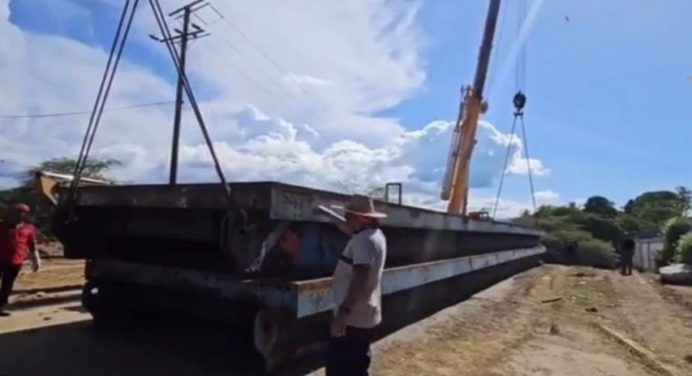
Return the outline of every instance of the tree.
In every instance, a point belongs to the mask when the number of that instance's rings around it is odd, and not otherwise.
[[[631,199],[627,201],[627,202],[623,208],[624,212],[627,214],[633,214],[633,212],[635,205],[635,201]]]
[[[655,223],[641,219],[633,215],[627,214],[622,214],[617,217],[615,221],[625,234],[632,236],[643,233],[656,233],[660,232],[660,228]]]
[[[63,174],[73,174],[76,163],[76,159],[66,158],[54,158],[43,162],[33,168],[28,169],[22,174],[23,178],[23,184],[29,186],[33,185],[34,177],[37,172],[43,170]],[[92,158],[91,160],[87,160],[82,171],[82,176],[96,179],[107,180],[107,174],[111,169],[123,165],[120,161],[108,158]]]
[[[676,248],[676,259],[677,261],[688,265],[692,265],[692,232],[684,235],[679,239],[678,244]]]
[[[645,221],[654,223],[657,226],[662,227],[671,218],[680,216],[684,216],[683,205],[679,194],[671,191],[652,191],[643,193],[634,199],[631,204],[626,205],[625,211]]]
[[[678,199],[680,203],[680,207],[681,215],[686,216],[689,212],[692,206],[692,191],[683,186],[679,186],[675,188]]]
[[[689,219],[681,217],[677,217],[669,220],[664,229],[664,244],[662,249],[658,255],[658,260],[661,265],[665,265],[671,262],[675,256],[678,245],[678,242],[681,237],[692,230],[692,224]]]
[[[589,233],[595,238],[611,244],[619,244],[624,238],[624,232],[614,219],[606,218],[596,215],[589,215],[580,222],[581,228],[585,231]]]
[[[593,196],[588,198],[584,206],[583,211],[587,213],[597,214],[609,218],[614,218],[618,215],[618,211],[615,207],[613,202],[602,196]]]

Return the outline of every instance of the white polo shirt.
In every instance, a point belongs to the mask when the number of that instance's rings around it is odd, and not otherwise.
[[[370,328],[376,326],[382,321],[381,304],[381,282],[386,256],[386,239],[381,229],[367,229],[354,234],[347,244],[335,269],[333,277],[333,295],[336,306],[335,313],[345,297],[351,280],[353,276],[353,265],[366,264],[371,265],[364,294],[358,298],[352,307],[346,321],[347,325],[359,328]]]

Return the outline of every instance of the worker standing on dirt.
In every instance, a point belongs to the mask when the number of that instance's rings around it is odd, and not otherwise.
[[[626,238],[623,242],[621,246],[621,250],[620,254],[621,260],[620,259],[621,267],[621,275],[632,275],[632,269],[633,259],[635,248],[635,242],[630,238]]]
[[[31,257],[34,272],[38,270],[40,266],[40,259],[35,244],[35,228],[27,219],[31,210],[29,206],[24,204],[17,204],[9,209],[4,218],[0,223],[0,316],[5,316],[10,315],[2,309],[7,305],[7,304],[16,279],[24,262],[26,261],[27,257]]]
[[[387,214],[376,212],[372,199],[365,196],[355,195],[344,208],[345,222],[338,223],[340,228],[351,236],[337,264],[333,277],[333,291],[336,307],[330,327],[330,339],[326,362],[326,376],[348,375],[353,376],[367,375],[370,364],[370,345],[373,329],[382,321],[381,304],[381,280],[386,257],[386,239],[379,227],[378,219],[385,218]]]

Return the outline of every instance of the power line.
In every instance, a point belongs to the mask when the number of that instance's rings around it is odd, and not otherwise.
[[[0,119],[30,119],[45,118],[66,117],[73,116],[90,115],[92,111],[84,111],[58,112],[51,113],[35,114],[13,115],[0,115]],[[120,107],[104,109],[103,112],[115,112],[138,108],[161,106],[175,103],[175,101],[161,101],[157,102],[144,103]]]
[[[280,99],[286,102],[291,110],[291,114],[298,120],[307,124],[311,123],[301,114],[302,110],[306,110],[314,116],[318,115],[309,108],[305,108],[299,103],[295,101],[292,93],[287,93],[286,89],[277,84],[274,79],[268,76],[266,72],[262,72],[262,77],[274,85],[271,89],[267,86],[262,84],[238,64],[234,60],[228,53],[224,54],[218,48],[210,48],[222,58],[240,74],[244,78],[255,87],[259,90],[269,99]],[[220,33],[216,33],[231,49],[235,51],[251,65],[257,67],[256,63],[246,56],[226,38]],[[281,90],[285,93],[280,93],[277,89]]]
[[[281,65],[267,53],[245,33],[240,28],[235,25],[219,11],[214,8],[214,10],[220,19],[210,24],[213,24],[222,21],[229,25],[232,30],[243,39],[265,59],[281,77],[286,76],[290,71]],[[289,95],[289,98],[294,98],[294,93],[287,92],[286,88],[280,85],[276,84],[275,80],[263,69],[257,65],[257,69],[269,80],[281,90]],[[244,58],[250,60],[246,57],[223,36],[223,33],[218,33],[216,34],[221,35],[225,42],[233,49]],[[311,99],[316,102],[325,107],[329,107],[317,97],[313,95],[310,95]],[[305,105],[301,105],[314,115],[317,115],[315,111],[311,106]],[[307,88],[301,88],[304,95],[305,94],[309,94]],[[197,18],[209,25],[209,23],[199,17]]]

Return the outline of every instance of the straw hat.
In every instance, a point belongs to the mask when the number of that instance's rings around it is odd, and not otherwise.
[[[387,214],[376,211],[373,201],[370,197],[361,195],[353,195],[344,207],[344,212],[349,213],[360,216],[378,219],[385,218],[387,217]]]

